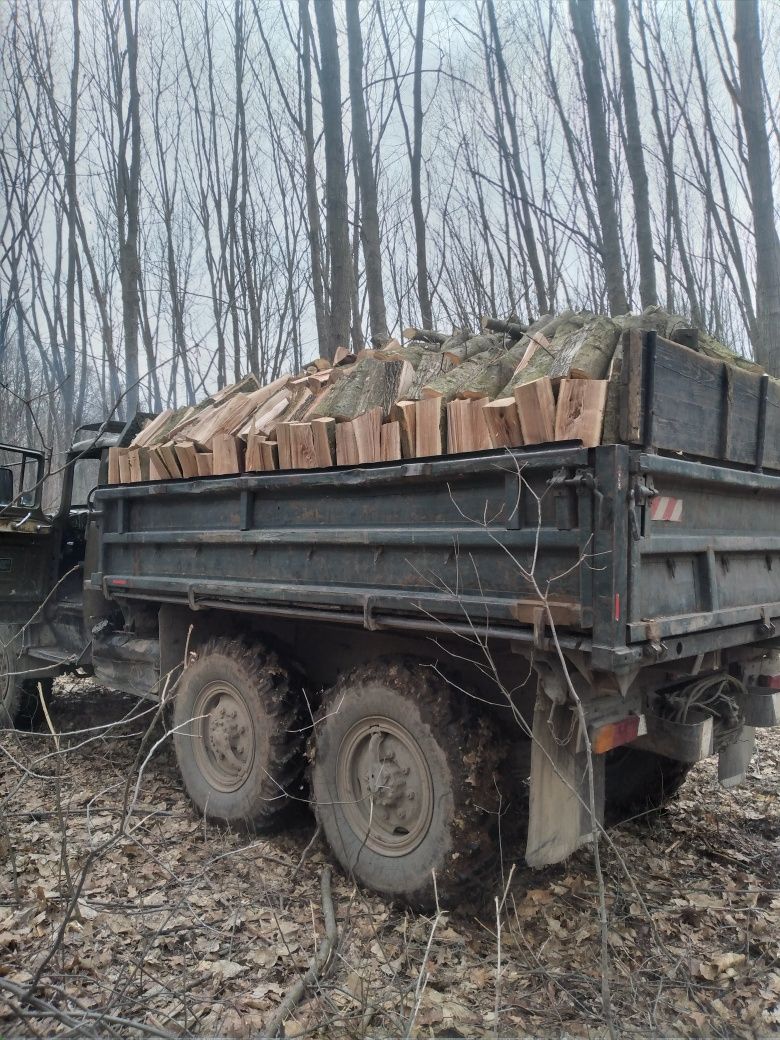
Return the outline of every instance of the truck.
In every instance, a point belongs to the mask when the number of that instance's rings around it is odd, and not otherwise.
[[[780,724],[780,384],[646,332],[624,335],[622,372],[614,390],[616,441],[591,448],[572,442],[344,467],[107,485],[107,449],[130,443],[144,417],[89,425],[78,430],[68,456],[58,509],[41,508],[46,459],[41,451],[2,444],[0,478],[0,692],[5,719],[31,713],[58,674],[90,674],[104,688],[164,702],[183,785],[195,808],[210,819],[265,832],[278,827],[295,801],[310,802],[335,860],[361,885],[419,907],[456,901],[485,890],[502,848],[515,848],[531,867],[559,862],[608,824],[662,806],[676,791],[695,762],[717,755],[720,781],[727,787],[745,779],[758,727]]]

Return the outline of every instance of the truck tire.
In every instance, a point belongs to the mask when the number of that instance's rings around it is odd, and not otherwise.
[[[186,792],[199,812],[212,821],[264,831],[275,827],[303,772],[303,732],[288,674],[275,654],[255,644],[236,639],[214,638],[201,647],[196,660],[187,666],[176,687],[174,702],[174,743],[178,764]]]
[[[13,655],[8,651],[15,634],[15,629],[3,625],[0,629],[0,728],[13,727],[24,730],[33,730],[44,717],[39,694],[39,683],[48,704],[52,694],[53,678],[25,679],[13,673]]]
[[[497,777],[503,763],[502,743],[494,726],[464,694],[451,688],[431,667],[415,660],[391,658],[358,667],[342,677],[325,696],[316,720],[311,750],[310,787],[319,824],[336,858],[347,874],[374,891],[423,909],[477,894],[490,894],[490,879],[499,875],[500,785]]]
[[[679,791],[692,765],[648,751],[627,747],[622,747],[607,753],[605,764],[605,822],[610,825],[659,809],[670,801]]]

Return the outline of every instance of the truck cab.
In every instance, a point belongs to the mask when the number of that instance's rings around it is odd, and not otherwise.
[[[106,478],[108,448],[129,442],[138,430],[139,416],[128,423],[111,421],[80,426],[61,467],[53,466],[44,451],[0,443],[0,721],[30,724],[40,712],[40,696],[50,690],[53,677],[67,671],[93,672],[92,629],[97,621],[111,617],[113,607],[101,596],[84,589],[84,578],[98,554],[98,533],[94,515],[93,493]],[[52,503],[46,493],[59,484],[58,499]]]

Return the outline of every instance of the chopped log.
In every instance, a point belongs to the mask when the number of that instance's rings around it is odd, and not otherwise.
[[[194,444],[190,441],[182,441],[174,443],[174,449],[179,466],[183,477],[191,478],[198,476],[197,453]]]
[[[478,338],[480,337],[473,337],[468,329],[461,329],[454,332],[452,336],[447,339],[441,348],[441,353],[449,359],[453,365],[459,364],[467,357],[467,344],[470,339]]]
[[[402,338],[405,340],[416,340],[422,342],[441,344],[447,341],[450,337],[446,334],[432,330],[427,330],[416,327],[407,327],[402,332]]]
[[[157,435],[166,430],[168,426],[173,425],[172,420],[179,416],[181,411],[186,411],[187,409],[176,411],[169,409],[160,413],[148,422],[136,436],[132,443],[131,447],[147,447],[152,445]]]
[[[292,459],[289,428],[289,424],[282,422],[278,422],[273,431],[276,435],[278,450],[279,469],[286,470],[292,468]]]
[[[149,465],[150,480],[157,481],[166,480],[170,479],[170,475],[157,456],[154,448],[150,448]]]
[[[213,475],[213,453],[198,453],[196,457],[197,461],[198,475],[201,476],[209,476]]]
[[[129,469],[129,478],[131,482],[136,483],[146,481],[150,479],[149,455],[149,449],[142,447],[131,447],[128,452],[127,456]]]
[[[601,439],[608,384],[607,380],[575,379],[562,379],[559,389],[555,423],[555,440],[581,440],[585,447],[594,447],[601,443]]]
[[[268,436],[275,424],[288,407],[290,399],[286,390],[269,402],[267,409],[253,419],[254,431],[261,436]]]
[[[336,425],[335,435],[337,463],[339,466],[350,465],[357,465],[359,461],[358,456],[357,444],[352,422],[344,422]]]
[[[311,423],[295,422],[288,425],[291,462],[293,469],[313,469],[317,467],[317,457]]]
[[[186,427],[186,437],[199,447],[207,450],[211,447],[214,436],[219,433],[237,433],[255,410],[254,394],[243,393],[235,395],[204,413],[194,424]]]
[[[279,469],[278,445],[270,441],[264,440],[260,442],[263,471],[270,472]]]
[[[406,458],[415,458],[416,450],[416,401],[405,400],[396,402],[391,411],[391,420],[399,422],[402,456]]]
[[[530,364],[536,354],[540,349],[545,351],[551,355],[551,346],[550,342],[544,333],[540,331],[533,334],[513,375],[517,375],[525,370]]]
[[[366,356],[357,362],[349,376],[329,387],[327,393],[321,396],[317,406],[311,413],[313,417],[332,417],[340,421],[351,420],[376,407],[381,407],[383,416],[387,416],[393,403],[400,397],[405,397],[414,374],[412,366],[407,361],[379,361],[373,356]]]
[[[356,360],[356,356],[343,346],[339,346],[334,354],[333,367],[337,367],[354,364]]]
[[[483,405],[486,399],[461,399],[450,402],[447,406],[447,453],[459,453],[485,450],[491,447],[487,425],[483,413]]]
[[[311,424],[318,467],[325,467],[334,466],[336,459],[336,423],[334,418],[320,418],[312,420]]]
[[[332,375],[332,369],[324,372],[318,372],[307,377],[307,385],[309,390],[315,395],[323,391],[326,386],[331,381]]]
[[[314,396],[307,386],[300,386],[293,394],[286,409],[280,415],[278,421],[281,423],[289,423],[303,420],[306,414],[309,409]],[[258,427],[258,432],[262,431]]]
[[[108,472],[107,483],[111,485],[120,483],[120,457],[121,453],[129,449],[118,447],[110,447],[108,451]]]
[[[409,387],[404,396],[406,400],[420,400],[423,387],[434,380],[447,373],[454,367],[451,360],[438,351],[423,351],[415,368],[414,376]]]
[[[483,404],[482,409],[487,428],[491,446],[495,448],[520,446],[524,443],[517,406],[514,396],[498,399]]]
[[[262,472],[264,468],[262,456],[261,445],[262,438],[258,434],[250,433],[247,438],[244,466],[245,471],[250,472]]]
[[[301,386],[308,386],[308,382],[310,377],[310,373],[307,372],[290,380],[289,385],[293,392],[297,391]]]
[[[380,431],[380,447],[381,461],[393,461],[401,459],[401,439],[400,424],[397,420],[383,424]]]
[[[415,411],[415,454],[419,457],[424,457],[442,454],[444,446],[443,427],[444,416],[443,397],[434,397],[416,402]]]
[[[250,393],[255,391],[260,387],[254,375],[248,374],[236,383],[227,385],[212,395],[211,399],[212,403],[216,405],[221,404],[240,393]]]
[[[620,336],[620,327],[608,317],[599,316],[586,323],[580,330],[572,334],[561,344],[554,357],[549,372],[550,377],[581,378],[600,380],[605,379]]]
[[[321,357],[317,357],[312,363],[318,372],[324,372],[328,370],[332,367],[331,362],[325,358]]]
[[[545,443],[554,439],[556,410],[552,384],[550,378],[545,376],[531,382],[523,384],[515,388],[514,395],[518,411],[524,444]]]
[[[352,429],[355,439],[359,463],[369,463],[381,461],[381,429],[383,417],[383,411],[382,407],[376,407],[356,417],[352,422]]]
[[[524,355],[516,371],[499,396],[503,397],[510,396],[516,386],[548,374],[554,356],[561,344],[570,334],[579,330],[592,315],[585,312],[579,314],[568,310],[539,327],[537,322],[530,327],[526,336],[517,346],[524,349]]]
[[[214,475],[239,474],[242,468],[243,444],[237,437],[232,434],[219,432],[214,435],[212,440],[213,446],[213,455],[212,466]]]
[[[168,442],[157,446],[153,449],[157,459],[163,466],[172,479],[181,479],[182,473],[175,450],[173,442]]]
[[[528,327],[523,325],[518,322],[507,321],[489,317],[484,317],[481,322],[482,328],[492,332],[496,332],[505,334],[516,340],[521,339],[528,331]]]
[[[473,386],[477,380],[485,376],[490,366],[508,352],[500,342],[500,337],[491,337],[493,342],[491,347],[425,384],[421,389],[420,398],[441,397],[445,404],[457,397],[461,392]],[[492,396],[483,392],[479,396]]]

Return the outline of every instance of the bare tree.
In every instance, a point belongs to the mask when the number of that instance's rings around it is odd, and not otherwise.
[[[767,119],[764,104],[763,79],[763,62],[758,0],[741,0],[735,6],[734,36],[737,50],[739,73],[739,101],[747,147],[747,173],[750,189],[756,252],[756,303],[757,337],[754,346],[757,359],[774,375],[780,375],[780,241],[776,225]]]
[[[620,314],[628,311],[618,229],[618,220],[612,181],[612,168],[606,122],[604,94],[601,70],[601,57],[594,21],[593,0],[568,0],[573,32],[579,49],[588,115],[592,156],[595,174],[596,193],[602,240],[602,252],[611,314]]]
[[[359,0],[348,0],[346,5],[351,116],[354,152],[359,184],[361,218],[360,233],[363,250],[371,336],[372,342],[380,344],[389,340],[384,295],[376,179],[364,97],[363,77],[364,59]]]

